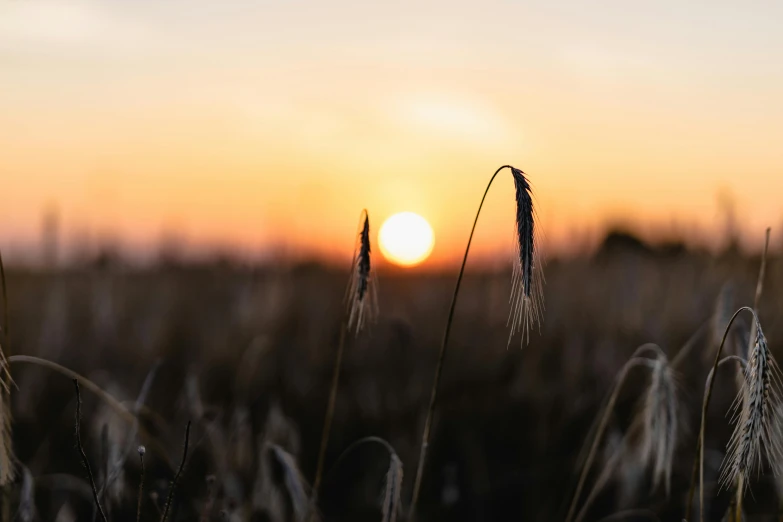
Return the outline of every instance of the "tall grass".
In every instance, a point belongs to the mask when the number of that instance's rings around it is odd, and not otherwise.
[[[733,323],[742,312],[748,311],[752,316],[750,341],[753,345],[736,401],[737,409],[733,420],[736,424],[729,446],[729,451],[722,467],[721,480],[723,487],[735,487],[735,518],[741,519],[743,496],[750,470],[761,460],[762,445],[771,463],[775,464],[781,457],[780,442],[772,434],[773,421],[771,417],[776,412],[780,399],[778,371],[760,327],[757,311],[763,287],[769,243],[770,229],[766,228],[765,243],[756,289],[753,308],[745,306],[738,309],[728,321],[716,353],[707,383],[702,406],[700,427],[686,504],[685,519],[690,520],[694,492],[698,473],[700,486],[700,521],[704,521],[703,476],[703,459],[707,412],[715,382],[714,376],[721,361],[724,346]]]

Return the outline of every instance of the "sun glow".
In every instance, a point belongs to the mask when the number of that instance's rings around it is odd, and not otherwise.
[[[402,266],[414,266],[426,260],[432,251],[434,244],[434,233],[428,222],[421,216],[412,212],[403,212],[392,215],[382,225],[379,231],[378,240],[382,254],[387,260]]]

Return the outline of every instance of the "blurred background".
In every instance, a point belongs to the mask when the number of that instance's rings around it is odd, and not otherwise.
[[[783,192],[783,41],[778,35],[783,6],[775,3],[691,2],[400,2],[387,5],[337,1],[0,0],[0,245],[6,270],[9,321],[1,341],[7,354],[38,356],[75,370],[139,413],[141,430],[131,429],[97,397],[84,391],[85,445],[94,467],[121,459],[122,477],[97,473],[112,520],[134,520],[139,472],[135,444],[155,439],[160,451],[149,453],[144,515],[158,518],[172,474],[163,457],[178,460],[186,421],[194,421],[190,456],[177,497],[174,520],[296,520],[298,515],[259,453],[262,441],[273,441],[293,456],[304,480],[312,483],[361,209],[368,209],[380,315],[365,332],[348,338],[319,508],[323,520],[378,519],[389,454],[368,444],[339,457],[356,439],[379,435],[393,446],[404,463],[403,509],[409,502],[430,385],[453,287],[480,197],[495,169],[507,163],[525,170],[533,188],[546,285],[544,319],[525,345],[507,329],[514,243],[514,191],[507,171],[491,188],[476,230],[447,358],[420,508],[422,520],[550,520],[564,517],[578,472],[578,456],[617,372],[639,344],[654,341],[672,356],[691,341],[679,378],[684,417],[670,495],[651,488],[650,472],[625,458],[585,516],[593,521],[629,509],[650,510],[662,519],[681,520],[690,476],[703,385],[728,312],[752,304],[766,227],[773,229],[760,316],[773,353],[780,354],[783,216],[778,196]],[[81,520],[95,515],[73,438],[74,395],[68,379],[44,368],[13,362],[13,440],[20,467],[9,504],[22,520]],[[731,428],[725,415],[735,391],[728,369],[711,408],[706,458],[710,518],[720,519],[729,500],[714,484]],[[601,451],[609,456],[629,426],[646,381],[643,371],[622,393]],[[754,500],[745,506],[749,520],[777,519],[776,484],[765,474],[753,486]],[[744,322],[737,343],[748,343]]]

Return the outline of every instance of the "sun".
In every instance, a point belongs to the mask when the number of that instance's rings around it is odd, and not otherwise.
[[[434,244],[434,233],[428,222],[421,216],[412,212],[402,212],[390,216],[382,225],[379,231],[378,240],[382,254],[387,260],[402,266],[414,266],[426,260],[432,252]]]

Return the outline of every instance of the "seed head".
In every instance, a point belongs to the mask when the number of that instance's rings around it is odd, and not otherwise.
[[[734,413],[732,421],[736,423],[722,467],[720,479],[723,487],[730,488],[740,476],[744,477],[746,486],[751,475],[756,471],[760,471],[762,460],[762,445],[769,463],[777,468],[781,461],[781,441],[774,433],[773,415],[779,410],[780,401],[779,386],[779,369],[769,349],[760,325],[756,319],[755,339],[747,364],[743,385],[734,404]]]
[[[367,211],[363,210],[353,258],[353,263],[350,280],[346,296],[348,304],[348,328],[357,334],[367,324],[373,321],[377,312],[377,298],[375,294],[374,281],[372,273],[369,217]]]
[[[511,330],[509,341],[516,331],[521,331],[523,338],[523,342],[529,342],[529,331],[533,323],[540,326],[541,314],[543,306],[543,275],[541,269],[539,252],[535,232],[535,214],[532,197],[532,190],[523,171],[512,167],[512,175],[514,180],[516,192],[516,216],[515,239],[516,253],[514,261],[514,270],[510,300],[511,308],[509,319]]]
[[[638,414],[642,419],[643,430],[640,457],[641,463],[646,466],[651,464],[653,475],[653,490],[663,482],[667,496],[670,492],[671,475],[674,453],[677,444],[678,430],[678,401],[675,375],[664,354],[659,354],[656,359],[652,361],[652,371],[649,386],[643,402],[643,406]]]

